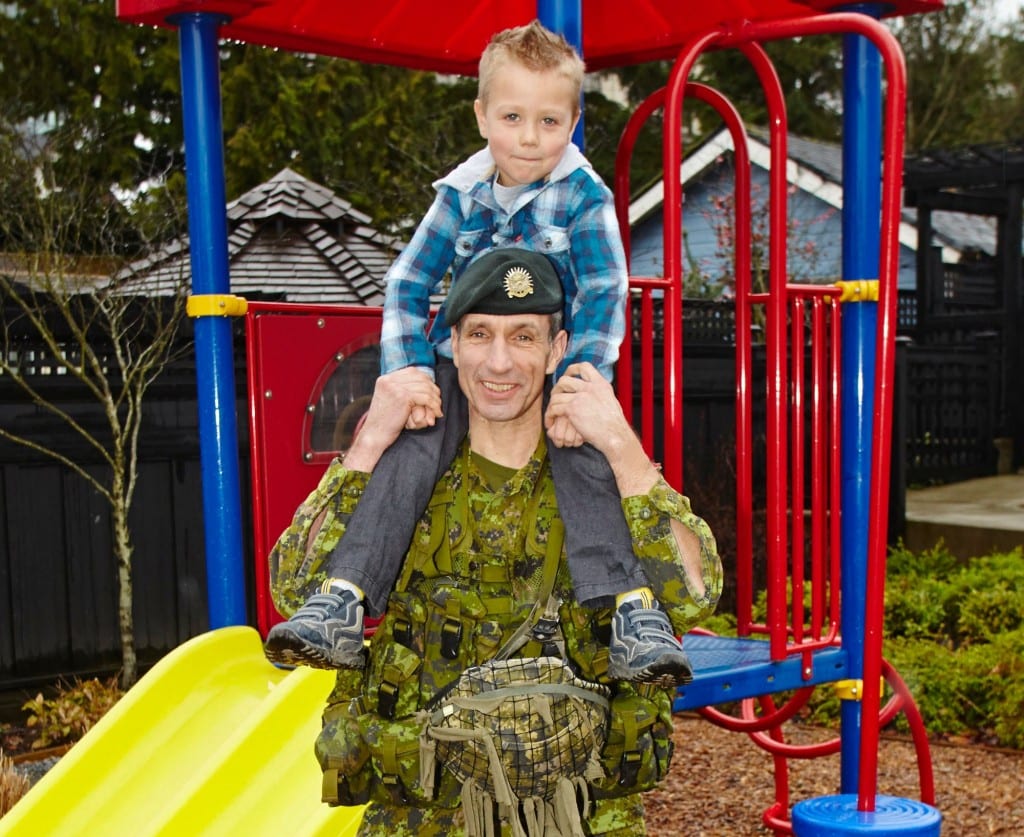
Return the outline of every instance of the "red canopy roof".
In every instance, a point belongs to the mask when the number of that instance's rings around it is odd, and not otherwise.
[[[287,49],[435,71],[475,75],[479,55],[494,31],[530,22],[537,14],[537,0],[446,0],[434,3],[418,0],[117,0],[117,17],[133,23],[164,25],[176,14],[195,12],[221,13],[230,19],[221,30],[222,37]],[[682,0],[582,0],[583,53],[590,71],[674,57],[690,35],[706,32],[722,22],[780,20],[802,17],[842,5],[834,0],[703,0],[699,3]],[[943,8],[943,0],[888,0],[886,13],[895,16]]]

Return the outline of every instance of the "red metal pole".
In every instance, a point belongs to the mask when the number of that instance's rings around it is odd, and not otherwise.
[[[788,616],[786,605],[786,593],[788,558],[786,520],[789,500],[788,471],[789,448],[786,422],[787,404],[786,327],[787,240],[787,186],[786,177],[788,125],[781,82],[767,54],[759,44],[742,42],[738,46],[751,63],[759,78],[765,95],[769,116],[770,151],[769,234],[769,285],[766,305],[767,387],[766,437],[771,440],[767,453],[767,560],[768,626],[771,659],[780,660],[787,656]]]
[[[665,275],[669,282],[664,298],[665,336],[664,354],[665,372],[664,474],[669,483],[681,489],[683,440],[682,392],[683,378],[682,355],[682,236],[682,200],[681,177],[683,99],[689,74],[699,55],[723,36],[721,31],[713,31],[696,38],[685,47],[674,65],[667,85],[664,112],[663,168],[665,185],[663,223],[669,234],[663,235]],[[670,323],[679,328],[668,328]]]

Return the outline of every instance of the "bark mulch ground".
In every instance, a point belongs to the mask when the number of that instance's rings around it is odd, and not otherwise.
[[[765,837],[774,833],[762,825],[761,814],[775,802],[772,757],[754,744],[747,735],[723,730],[694,715],[684,714],[676,717],[676,753],[670,773],[660,787],[645,796],[648,832],[659,837]],[[937,806],[943,816],[942,837],[976,837],[983,835],[1024,835],[1024,752],[992,749],[973,744],[935,743],[931,746]],[[884,736],[880,744],[878,792],[892,796],[920,799],[915,749],[909,739]],[[838,793],[839,755],[810,760],[790,761],[790,802]],[[819,742],[835,736],[835,732],[789,723],[783,728],[787,741],[795,743]]]
[[[676,753],[670,774],[658,788],[645,796],[648,832],[655,837],[770,837],[773,832],[762,825],[762,812],[774,803],[774,777],[771,757],[743,734],[725,731],[690,713],[675,716]],[[943,816],[942,837],[979,837],[983,835],[1024,835],[1024,751],[999,750],[968,743],[937,743],[931,747],[938,808]],[[920,799],[915,751],[909,739],[885,736],[880,743],[878,792],[898,797]],[[810,760],[790,761],[790,802],[838,793],[839,755]],[[835,736],[830,730],[789,723],[784,728],[786,741],[799,744],[823,741]],[[35,730],[8,728],[0,736],[8,755],[27,755]],[[23,770],[52,765],[54,758],[20,765]]]

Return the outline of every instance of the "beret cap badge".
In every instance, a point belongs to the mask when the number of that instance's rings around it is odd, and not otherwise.
[[[565,300],[563,287],[555,263],[544,254],[519,248],[498,248],[485,253],[467,266],[458,280],[453,282],[441,312],[445,322],[453,325],[469,312],[492,315],[548,314],[563,310]]]
[[[504,280],[504,288],[509,299],[519,299],[524,298],[534,292],[533,281],[533,276],[527,269],[521,266],[516,266],[511,268],[505,273]]]

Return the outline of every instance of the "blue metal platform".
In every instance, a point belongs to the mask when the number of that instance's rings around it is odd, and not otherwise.
[[[673,703],[673,711],[693,709],[845,679],[848,675],[848,653],[840,647],[829,647],[810,652],[811,669],[807,677],[803,671],[804,655],[794,654],[779,662],[770,660],[769,640],[689,634],[684,639],[684,647],[694,667],[694,679],[690,684],[679,688]]]

